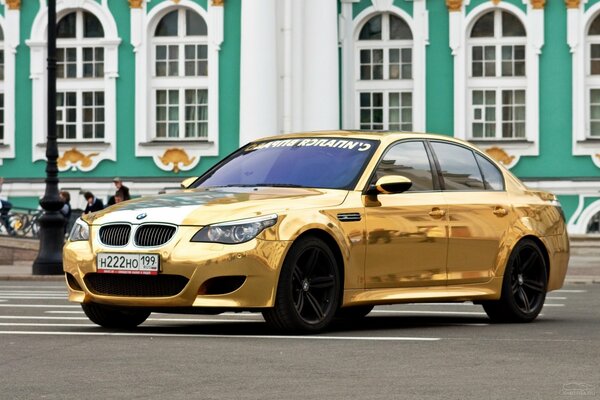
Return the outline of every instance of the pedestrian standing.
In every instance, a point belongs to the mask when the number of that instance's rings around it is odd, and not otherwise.
[[[115,195],[110,197],[108,201],[107,206],[113,205],[113,204],[117,203],[117,197],[122,201],[130,200],[129,188],[123,185],[121,178],[115,177],[113,180],[116,190]]]
[[[86,200],[87,204],[84,210],[83,214],[87,214],[93,212],[99,211],[103,209],[104,205],[102,201],[94,196],[90,191],[84,193],[84,197]]]
[[[60,190],[59,195],[64,204],[60,211],[60,212],[63,216],[65,219],[64,229],[65,233],[67,232],[69,224],[72,211],[70,203],[70,196],[69,192],[65,191],[61,191]]]

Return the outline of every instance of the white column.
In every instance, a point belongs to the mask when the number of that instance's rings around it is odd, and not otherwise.
[[[247,0],[242,2],[241,41],[240,90],[240,146],[261,137],[277,134],[277,70],[276,47],[276,0]]]
[[[339,128],[339,89],[338,56],[338,27],[337,4],[336,0],[304,0],[303,59],[304,74],[303,109],[303,130],[323,130]]]

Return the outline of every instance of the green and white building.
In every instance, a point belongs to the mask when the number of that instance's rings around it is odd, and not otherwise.
[[[112,178],[119,175],[134,195],[145,195],[175,188],[184,177],[198,175],[234,149],[254,139],[278,133],[342,128],[426,131],[451,135],[474,142],[532,186],[557,193],[568,217],[570,233],[599,233],[600,203],[600,0],[57,0],[58,28],[57,110],[61,188],[71,191],[74,208],[84,205],[80,191],[91,191],[103,199],[114,192]],[[46,0],[0,0],[0,175],[6,179],[2,192],[17,207],[35,207],[44,190],[46,126],[46,56],[47,13]]]

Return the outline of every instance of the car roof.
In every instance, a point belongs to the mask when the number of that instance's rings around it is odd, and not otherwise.
[[[294,133],[284,134],[275,136],[265,137],[256,141],[265,141],[309,137],[335,137],[361,139],[379,140],[383,142],[394,142],[403,139],[439,139],[468,145],[472,147],[469,143],[446,135],[417,132],[391,131],[369,130],[329,130],[325,131],[321,131]]]

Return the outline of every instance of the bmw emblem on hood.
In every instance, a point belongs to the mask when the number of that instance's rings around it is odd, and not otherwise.
[[[143,219],[147,217],[147,214],[146,213],[142,213],[138,215],[137,214],[136,219],[139,220]]]

